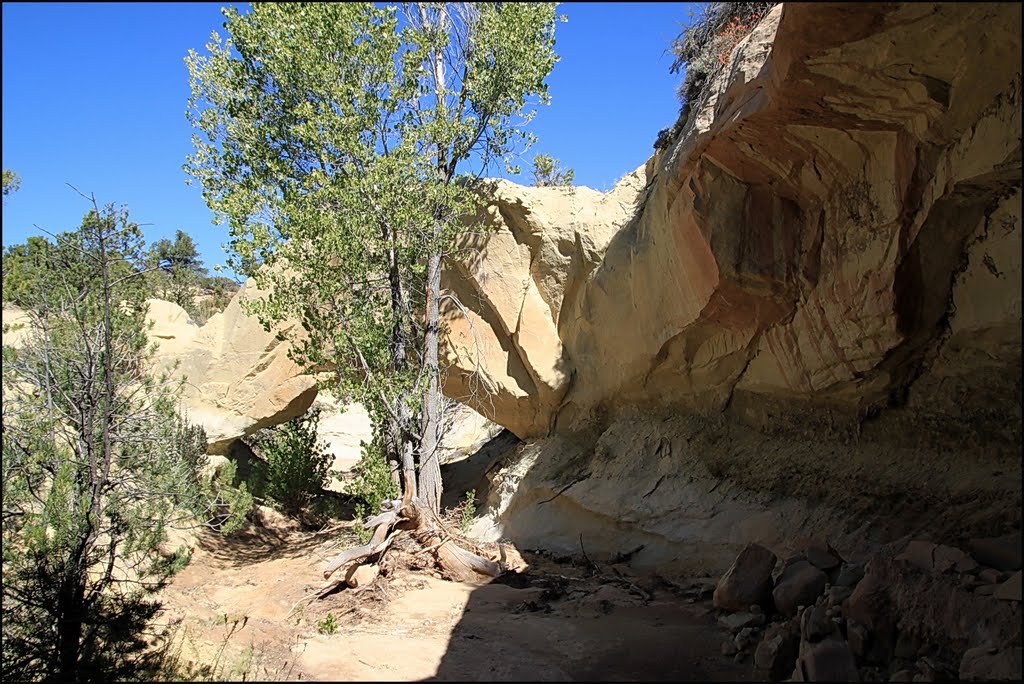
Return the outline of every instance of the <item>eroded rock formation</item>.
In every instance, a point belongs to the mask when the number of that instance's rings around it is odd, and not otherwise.
[[[572,428],[631,406],[675,406],[715,411],[727,408],[757,424],[775,425],[810,408],[831,408],[855,421],[893,406],[912,405],[917,413],[979,429],[978,417],[1019,423],[1020,331],[1020,8],[1014,5],[884,4],[778,5],[739,46],[674,143],[604,196],[584,188],[523,188],[501,181],[489,211],[497,230],[474,261],[448,277],[465,308],[450,308],[452,371],[447,390],[524,438]],[[473,393],[473,379],[492,393]],[[977,40],[977,26],[986,26],[986,40]]]
[[[474,530],[483,537],[646,564],[721,571],[744,543],[757,542],[784,557],[795,534],[821,534],[849,554],[911,534],[955,544],[974,536],[1020,533],[1021,499],[1021,46],[1019,5],[889,4],[777,5],[736,49],[669,146],[604,196],[582,188],[525,188],[498,182],[489,212],[498,229],[475,263],[447,275],[464,308],[449,309],[451,371],[446,389],[526,440],[488,479],[488,515]],[[494,393],[470,393],[474,380]]]
[[[317,397],[314,377],[305,374],[287,355],[288,345],[278,340],[274,331],[266,332],[256,319],[245,314],[240,304],[243,298],[261,296],[252,282],[248,281],[222,312],[214,315],[201,328],[191,322],[186,312],[174,303],[149,299],[150,338],[158,344],[155,368],[170,370],[174,376],[186,378],[181,399],[190,419],[204,427],[208,438],[208,454],[226,454],[234,440],[303,414]]]

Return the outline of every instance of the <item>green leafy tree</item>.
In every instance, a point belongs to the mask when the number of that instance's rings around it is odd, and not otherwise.
[[[19,175],[10,169],[3,169],[2,174],[2,195],[6,197],[20,189],[21,185],[21,179]]]
[[[559,161],[549,155],[539,154],[534,157],[533,168],[534,186],[539,187],[554,187],[571,185],[574,179],[575,172],[572,168],[564,169]]]
[[[202,185],[207,203],[231,230],[232,266],[272,293],[249,306],[267,326],[290,317],[301,322],[302,336],[294,340],[295,357],[312,368],[335,368],[339,388],[366,403],[394,473],[402,472],[406,516],[417,516],[409,502],[437,512],[442,490],[437,449],[441,434],[440,305],[457,303],[453,294],[441,290],[442,263],[463,248],[482,203],[475,183],[489,164],[510,160],[533,141],[522,129],[548,97],[545,80],[558,59],[554,51],[555,5],[550,3],[413,3],[383,7],[368,3],[255,4],[247,14],[225,10],[227,39],[214,34],[206,55],[189,52],[192,93],[189,108],[196,150],[185,167]]]
[[[185,553],[161,550],[168,526],[190,524],[205,495],[196,488],[196,466],[205,448],[205,437],[177,414],[176,383],[146,372],[145,290],[139,266],[143,252],[140,231],[124,211],[108,207],[101,212],[95,204],[77,231],[57,235],[30,280],[42,285],[32,291],[30,338],[20,349],[3,348],[3,605],[2,674],[4,680],[106,681],[148,676],[151,623],[161,607],[152,596],[187,559]]]
[[[16,304],[22,307],[26,307],[36,300],[41,289],[50,286],[46,283],[38,281],[39,277],[45,277],[49,272],[45,265],[50,261],[53,244],[42,236],[30,236],[24,244],[11,245],[4,252],[2,258],[3,286],[3,302]]]

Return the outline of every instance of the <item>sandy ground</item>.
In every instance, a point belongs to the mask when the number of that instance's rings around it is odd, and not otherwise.
[[[284,524],[278,529],[261,527],[229,540],[208,534],[196,539],[193,560],[163,593],[167,620],[176,622],[173,642],[182,675],[224,681],[415,681],[420,680],[533,681],[750,681],[753,677],[749,663],[737,663],[719,653],[726,633],[716,625],[706,579],[692,582],[634,575],[626,566],[596,566],[508,550],[507,558],[515,570],[489,583],[475,586],[447,581],[433,574],[429,563],[396,549],[392,574],[363,589],[347,589],[295,607],[301,599],[325,585],[320,572],[325,560],[337,553],[339,539],[352,539],[346,529],[307,533]]]

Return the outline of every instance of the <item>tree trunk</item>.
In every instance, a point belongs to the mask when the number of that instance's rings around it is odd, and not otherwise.
[[[424,350],[423,371],[427,380],[427,386],[423,402],[422,435],[420,450],[420,470],[418,482],[419,497],[432,513],[439,513],[442,490],[442,484],[438,458],[438,447],[441,434],[441,406],[438,353],[439,335],[439,305],[441,270],[441,254],[435,251],[428,259],[426,278],[426,327],[424,339]]]
[[[82,614],[82,599],[83,590],[79,587],[78,583],[73,581],[62,593],[58,600],[60,604],[59,611],[57,655],[57,672],[59,681],[74,682],[79,680],[79,664],[81,648],[81,639],[83,627]],[[70,572],[77,572],[73,568]]]

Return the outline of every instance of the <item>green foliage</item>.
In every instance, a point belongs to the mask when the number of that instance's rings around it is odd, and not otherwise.
[[[473,523],[476,510],[476,494],[474,489],[471,489],[466,492],[464,502],[461,508],[459,525],[460,529],[464,534],[468,533],[469,529]]]
[[[328,613],[317,625],[317,629],[321,634],[332,635],[337,632],[339,625],[333,613]]]
[[[4,349],[3,493],[4,497],[4,676],[35,678],[60,673],[86,680],[136,676],[148,666],[150,654],[143,635],[160,605],[150,598],[187,559],[185,553],[160,551],[168,525],[190,524],[191,513],[222,528],[235,527],[245,514],[244,490],[201,488],[199,472],[205,460],[206,434],[176,413],[175,383],[146,375],[145,296],[141,264],[141,234],[124,212],[111,209],[89,211],[78,231],[56,235],[53,243],[37,237],[4,253],[5,291],[14,283],[15,300],[31,311],[33,339],[20,350]]]
[[[21,185],[21,179],[19,175],[10,169],[3,169],[2,174],[2,193],[3,197],[6,197],[20,189]]]
[[[670,68],[672,74],[685,68],[685,78],[678,91],[683,107],[681,119],[685,119],[692,104],[696,101],[706,84],[727,62],[733,48],[745,37],[776,2],[719,2],[707,4],[701,15],[679,34],[670,47],[676,58]]]
[[[30,306],[41,289],[48,286],[37,281],[49,272],[48,268],[54,248],[53,243],[41,236],[30,236],[25,244],[10,245],[4,252],[2,258],[3,286],[3,302],[16,304],[22,307]]]
[[[379,513],[383,502],[396,499],[399,493],[390,473],[381,439],[376,437],[370,443],[362,442],[362,457],[353,469],[353,476],[346,484],[345,489],[346,493],[358,499],[355,507],[358,520]],[[363,543],[368,540],[369,531],[357,526],[356,532],[360,537],[367,536]]]
[[[30,340],[19,350],[4,348],[3,381],[3,678],[96,681],[145,676],[151,664],[147,627],[160,608],[153,596],[189,558],[184,552],[162,549],[168,527],[191,522],[187,502],[199,495],[195,486],[196,452],[205,448],[205,438],[177,414],[176,383],[146,373],[145,290],[140,284],[141,234],[122,209],[93,207],[77,231],[56,235],[51,246],[20,255],[28,283],[21,295],[31,315]]]
[[[549,155],[539,154],[534,157],[533,166],[534,186],[539,187],[547,187],[568,186],[572,184],[575,173],[573,168],[563,169],[559,160],[555,159]]]
[[[255,495],[272,499],[280,504],[286,513],[296,515],[320,493],[328,481],[332,456],[318,440],[317,431],[321,410],[315,406],[306,413],[281,425],[259,431],[249,440],[263,460],[255,462],[251,481]]]
[[[533,141],[522,129],[549,95],[544,81],[557,60],[554,50],[555,4],[546,3],[415,3],[383,7],[368,3],[260,3],[245,14],[225,9],[227,38],[214,34],[205,54],[188,53],[192,92],[188,110],[196,149],[185,168],[202,185],[206,202],[231,232],[231,266],[270,294],[247,305],[266,327],[290,317],[302,324],[293,334],[293,357],[309,368],[337,368],[334,384],[344,399],[358,399],[366,405],[389,459],[396,460],[414,445],[421,463],[432,459],[435,474],[437,425],[436,406],[441,369],[437,353],[440,262],[461,247],[469,218],[478,214],[477,179],[490,164],[506,164]]]
[[[199,253],[192,238],[182,230],[177,230],[174,242],[168,239],[160,239],[150,247],[147,257],[148,277],[154,296],[176,303],[195,317],[198,313],[193,297],[196,289],[207,275],[207,271],[199,257]]]

